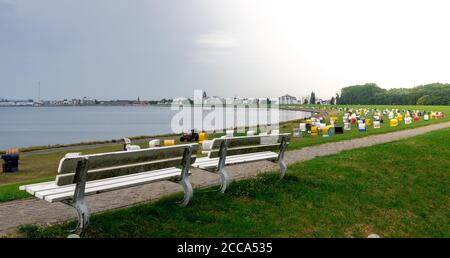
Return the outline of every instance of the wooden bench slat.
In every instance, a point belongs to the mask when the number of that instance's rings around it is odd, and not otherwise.
[[[182,156],[187,144],[181,145],[149,148],[137,150],[125,151],[120,151],[104,153],[91,154],[65,158],[62,159],[58,168],[58,174],[72,173],[76,170],[77,163],[81,158],[86,156],[89,157],[89,165],[91,169],[103,168],[144,162],[150,161],[161,160],[176,157],[182,157]],[[195,153],[199,145],[193,145],[194,150],[193,153]]]
[[[107,178],[126,175],[171,167],[180,166],[184,152],[188,146],[192,148],[191,163],[195,162],[198,144],[185,144],[173,146],[159,147],[136,150],[83,155],[68,155],[59,162],[58,173],[56,180],[56,184],[60,186],[73,184],[76,167],[79,161],[85,157],[89,158],[89,169],[87,177],[87,181],[97,180]]]
[[[19,190],[21,190],[26,191],[27,189],[27,188],[35,186],[44,185],[51,183],[56,183],[56,181],[49,181],[47,182],[38,183],[34,184],[26,185],[19,186]]]
[[[155,175],[151,176],[132,180],[117,182],[110,184],[91,187],[85,189],[85,195],[90,195],[102,192],[111,191],[135,186],[143,184],[165,180],[178,177],[181,171],[174,171],[176,172],[167,173],[160,175]],[[49,202],[57,202],[65,200],[71,199],[73,195],[73,191],[67,191],[69,192],[57,193],[53,194],[44,196],[43,199]],[[40,198],[37,195],[36,197]]]
[[[239,147],[227,148],[227,156],[237,155],[242,154],[255,153],[269,151],[274,151],[278,150],[279,146],[279,142],[275,144],[255,145],[250,145]],[[220,149],[215,149],[210,151],[208,156],[209,158],[213,158],[218,157]]]
[[[266,144],[267,141],[271,142],[273,138],[274,143],[279,143],[281,138],[282,137],[286,136],[290,137],[290,134],[286,133],[283,133],[279,134],[260,135],[248,136],[241,136],[226,138],[215,138],[211,144],[211,150],[219,149],[222,142],[226,140],[227,140],[228,144],[228,147],[232,148],[241,146],[252,145]]]
[[[276,158],[276,155],[259,155],[257,156],[249,156],[244,158],[236,159],[230,159],[225,161],[225,165],[235,164],[244,162],[249,161],[254,161],[267,159],[272,158]],[[199,168],[213,168],[218,166],[218,163],[219,159],[217,158],[215,158],[210,161],[201,163],[196,166]]]
[[[263,151],[265,152],[251,153],[244,154],[229,156],[227,156],[227,159],[236,159],[248,157],[256,155],[262,155],[270,153],[271,154],[275,152],[267,151]],[[213,158],[205,157],[201,157],[203,158],[198,158],[194,164],[191,165],[194,166],[194,167],[198,165],[207,162],[205,163],[209,163],[213,161],[218,163],[219,157]]]
[[[242,158],[238,159],[230,159],[225,162],[226,165],[230,165],[242,163],[254,161],[266,160],[274,158],[272,159],[274,159],[278,157],[278,154],[274,153],[272,154],[260,155],[256,155]]]
[[[165,168],[169,167],[180,166],[183,157],[177,157],[175,158],[144,162],[133,164],[118,166],[108,167],[97,169],[89,170],[88,172],[87,179],[88,181],[104,179],[105,178],[115,177],[127,175]],[[61,186],[64,185],[72,184],[74,177],[75,173],[68,173],[64,174],[57,174],[57,184]],[[195,155],[190,158],[195,162]]]
[[[73,187],[75,184],[60,186],[56,185],[55,181],[51,182],[48,182],[44,184],[39,184],[26,186],[24,190],[25,190],[29,193],[34,195],[35,192],[41,191],[45,191],[55,189],[64,189],[64,187]],[[163,172],[167,170],[172,170],[175,168],[173,167],[170,168],[157,170],[145,172],[134,174],[122,176],[111,178],[95,180],[96,181],[88,181],[85,186],[87,186],[100,183],[105,181],[116,180],[122,180],[126,178],[131,178],[134,176],[144,175],[144,176],[151,173],[158,173]]]
[[[254,161],[266,160],[271,159],[276,159],[278,156],[278,154],[273,152],[265,152],[263,153],[254,153],[245,155],[227,156],[225,163],[227,165],[237,164],[242,163]],[[197,163],[197,162],[192,165],[195,167],[207,169],[217,167],[218,165],[219,158],[211,158],[213,159],[208,158],[208,160],[204,159]]]
[[[86,189],[94,187],[105,186],[117,183],[135,180],[154,177],[155,176],[170,174],[178,171],[179,176],[182,170],[175,168],[170,169],[165,169],[161,171],[153,171],[145,173],[133,174],[133,175],[117,177],[106,179],[100,180],[90,181],[86,183]],[[71,184],[50,189],[47,189],[32,191],[29,188],[29,193],[33,194],[38,198],[42,199],[46,196],[56,194],[67,192],[73,192],[75,188],[75,184]]]
[[[250,145],[257,145],[262,144],[261,138],[268,139],[273,139],[275,143],[279,141],[280,137],[280,135],[276,134],[278,135],[264,135],[244,136],[240,136],[225,138],[218,138],[214,139],[211,145],[211,149],[213,150],[215,149],[219,149],[222,142],[226,140],[228,143],[228,147],[236,147]]]
[[[166,180],[171,178],[166,175],[154,177],[144,179],[129,181],[115,184],[106,186],[103,186],[86,189],[85,195],[89,195],[98,193],[103,192],[116,190],[135,186],[159,181]],[[71,199],[73,194],[72,192],[67,192],[65,193],[46,196],[44,200],[51,202],[59,202],[64,200]],[[178,172],[172,175],[172,177],[178,176]]]
[[[56,185],[56,181],[51,181],[44,185],[30,186],[25,188],[24,190],[29,193],[33,195],[35,194],[33,193],[42,189],[43,190],[51,189],[61,187]]]

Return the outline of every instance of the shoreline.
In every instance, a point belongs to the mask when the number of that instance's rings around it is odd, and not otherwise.
[[[63,150],[64,149],[95,148],[105,146],[109,146],[118,144],[123,143],[123,138],[116,139],[93,141],[83,141],[75,143],[59,144],[53,144],[36,146],[22,147],[18,147],[20,153],[27,155],[38,153]],[[178,137],[182,134],[170,133],[165,133],[163,134],[148,135],[132,136],[123,136],[128,138],[136,143],[142,143],[147,141],[152,138],[157,138]],[[291,123],[297,121],[303,120],[308,117],[304,117],[306,118],[301,118],[285,121],[279,123],[280,126],[286,124]],[[291,110],[289,111],[298,111],[309,112],[311,117],[313,115],[311,111],[297,110]],[[225,129],[226,130],[231,128],[225,128],[221,130],[220,129],[218,134],[225,133]],[[7,149],[0,149],[0,155],[5,153]],[[238,128],[233,128],[236,130],[242,127]]]
[[[70,104],[72,105],[0,105],[0,108],[5,107],[3,108],[18,107],[38,108],[47,107],[96,107],[134,107],[151,106],[171,107],[171,104],[90,104],[76,105]]]

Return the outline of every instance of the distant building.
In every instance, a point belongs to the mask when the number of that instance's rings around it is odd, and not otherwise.
[[[309,96],[301,96],[297,98],[297,102],[298,104],[302,104],[305,103],[305,99],[308,103],[310,99],[309,100]]]
[[[257,105],[258,103],[258,99],[256,98],[248,98],[244,100],[243,103],[245,105]]]
[[[261,105],[268,105],[269,103],[268,98],[258,98],[258,104]]]
[[[103,102],[107,104],[108,105],[120,105],[118,106],[132,105],[133,103],[133,101],[131,100],[122,100],[124,99],[120,100],[120,99],[118,100],[105,101]]]
[[[271,98],[270,100],[270,104],[273,105],[279,105],[280,103],[280,98]]]
[[[245,99],[241,97],[228,97],[224,98],[221,98],[221,100],[222,100],[224,104],[229,105],[240,105],[244,104]]]
[[[330,102],[332,101],[328,100],[318,99],[317,101],[316,99],[316,104],[325,105],[330,105]]]
[[[297,98],[288,94],[285,95],[280,97],[279,99],[279,103],[282,104],[297,104],[298,102]]]
[[[83,97],[80,101],[79,99],[79,104],[84,105],[92,105],[96,103],[96,100],[91,98],[85,97]]]
[[[225,99],[224,97],[225,104],[228,105],[235,105],[235,98],[227,97]]]
[[[219,97],[215,96],[211,97],[208,97],[203,99],[203,104],[206,105],[223,105],[225,102],[225,100]]]
[[[172,104],[175,105],[186,105],[190,104],[189,100],[188,98],[181,97],[173,99]]]
[[[35,103],[34,102],[32,99],[26,100],[8,100],[2,99],[0,102],[0,106],[34,106]]]
[[[166,99],[164,98],[160,100],[159,99],[158,104],[163,104],[168,105],[166,104],[171,104],[173,100],[171,99]]]

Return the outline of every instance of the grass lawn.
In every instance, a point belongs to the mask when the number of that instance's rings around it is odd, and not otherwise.
[[[0,202],[11,201],[11,200],[31,197],[30,195],[18,189],[18,186],[30,183],[51,180],[56,176],[57,168],[60,160],[68,151],[58,151],[44,154],[25,155],[21,156],[19,167],[20,173],[0,173]],[[450,106],[366,106],[369,108],[374,108],[383,109],[387,108],[410,109],[441,111],[447,116],[442,119],[434,119],[426,122],[421,119],[419,122],[408,125],[401,123],[395,128],[390,128],[386,120],[380,129],[373,129],[370,125],[365,133],[359,132],[357,127],[353,126],[351,131],[345,131],[344,134],[326,138],[319,136],[314,137],[307,135],[301,138],[291,138],[289,149],[296,149],[328,142],[332,142],[364,137],[372,135],[414,128],[436,123],[450,121]],[[81,152],[86,154],[116,151],[122,150],[122,143],[115,144],[117,145],[103,146],[96,148],[83,149],[83,147],[69,151],[71,152]],[[299,126],[299,121],[295,121],[280,125],[281,132],[288,132],[292,133],[293,128]],[[331,110],[332,116],[339,116],[339,122],[341,122],[342,112],[338,114]],[[210,138],[218,137],[224,134],[219,134],[210,136]],[[141,143],[141,147],[148,147],[146,143]],[[308,104],[307,108],[313,107]],[[336,106],[340,108],[345,106]],[[178,137],[171,137],[176,139]]]
[[[450,237],[450,129],[444,129],[400,141],[343,152],[339,154],[319,158],[289,166],[288,176],[284,180],[280,180],[277,173],[269,173],[256,178],[232,183],[227,193],[211,192],[211,189],[195,191],[193,203],[188,207],[180,207],[174,203],[181,198],[180,194],[165,198],[155,203],[144,204],[121,210],[92,215],[90,224],[85,237],[365,237],[372,233],[385,237]],[[74,221],[45,228],[30,225],[22,226],[19,236],[30,237],[66,237],[68,230],[74,227]]]
[[[20,199],[30,198],[30,194],[24,191],[21,191],[17,189],[22,185],[28,184],[32,184],[49,181],[54,180],[55,177],[47,177],[49,178],[44,178],[33,180],[16,183],[6,184],[1,186],[0,189],[0,202],[5,202]]]

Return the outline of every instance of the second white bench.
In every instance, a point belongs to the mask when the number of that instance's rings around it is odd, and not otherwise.
[[[225,192],[231,180],[225,168],[226,165],[230,165],[244,163],[266,160],[278,163],[281,171],[281,178],[283,178],[287,171],[287,166],[284,160],[284,154],[289,142],[290,134],[286,133],[287,134],[264,135],[233,137],[217,138],[209,142],[209,146],[203,146],[203,153],[209,155],[206,157],[198,158],[192,166],[208,171],[218,173],[221,179],[221,191]]]

